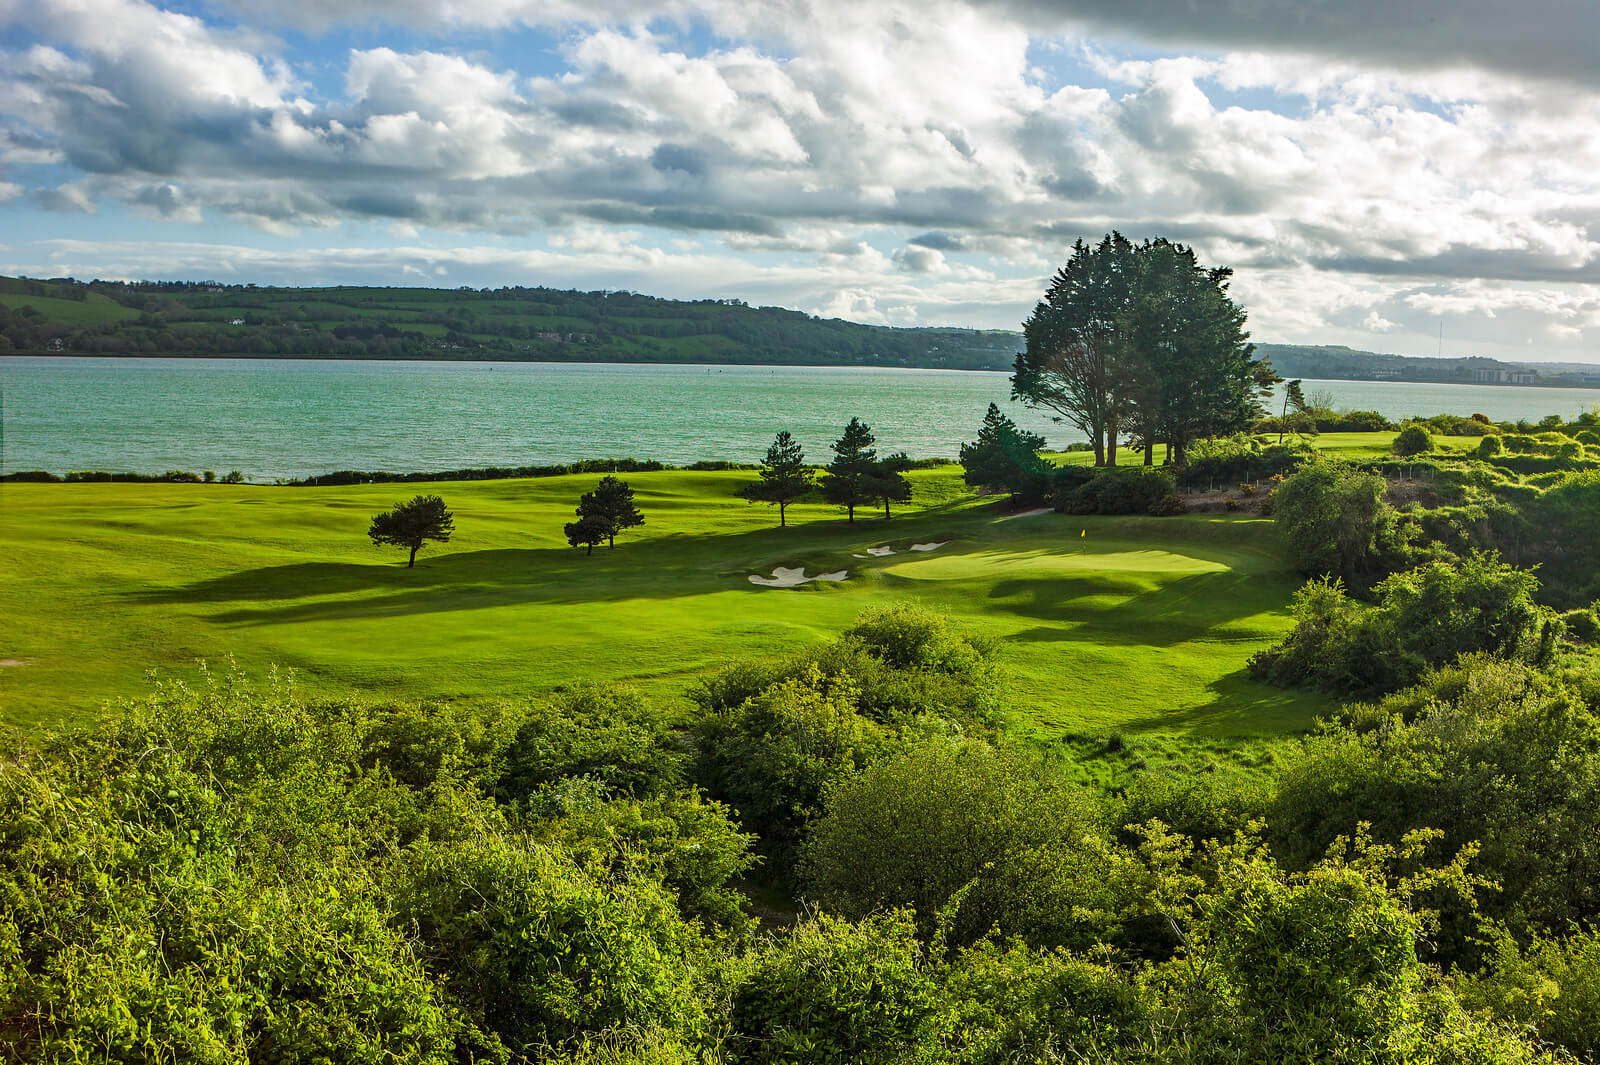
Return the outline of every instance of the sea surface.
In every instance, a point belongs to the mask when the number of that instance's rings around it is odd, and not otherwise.
[[[877,368],[134,358],[2,357],[0,363],[0,472],[98,470],[158,473],[171,469],[241,471],[252,481],[270,481],[342,469],[412,471],[561,463],[581,458],[632,457],[676,464],[718,459],[758,462],[776,431],[787,428],[817,462],[853,415],[870,424],[882,453],[903,450],[914,457],[955,456],[961,443],[973,439],[990,402],[1058,448],[1083,439],[1077,431],[1010,400],[1006,373]],[[1496,420],[1575,415],[1600,401],[1600,390],[1306,380],[1307,394],[1331,393],[1335,406],[1377,410],[1388,416],[1481,412]]]

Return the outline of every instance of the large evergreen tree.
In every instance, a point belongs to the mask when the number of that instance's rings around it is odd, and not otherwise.
[[[1083,431],[1094,444],[1096,464],[1115,464],[1119,431],[1125,428],[1144,443],[1146,463],[1152,462],[1155,442],[1167,442],[1173,461],[1183,463],[1189,442],[1199,437],[1239,431],[1261,413],[1257,393],[1271,372],[1255,358],[1244,328],[1245,314],[1227,295],[1229,268],[1202,268],[1191,249],[1161,238],[1135,245],[1113,232],[1092,248],[1080,240],[1024,326],[1026,350],[1017,356],[1013,377],[1013,396],[1051,410]]]
[[[874,503],[879,497],[875,480],[879,472],[874,437],[868,425],[853,417],[841,437],[832,446],[835,456],[826,469],[819,486],[827,502],[846,507],[849,522],[853,523],[855,507]]]
[[[788,431],[780,431],[769,448],[759,474],[761,480],[742,486],[739,490],[739,496],[753,502],[775,503],[779,506],[781,527],[786,525],[786,506],[803,497],[813,489],[814,471],[806,465],[802,447],[794,441]]]

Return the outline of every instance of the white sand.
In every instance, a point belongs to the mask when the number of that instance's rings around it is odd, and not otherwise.
[[[865,554],[856,553],[853,557],[859,558],[880,557],[896,554],[895,550],[889,546],[867,548]]]
[[[941,541],[918,544],[914,544],[909,547],[909,551],[923,552],[932,551],[947,544],[950,541]]]
[[[30,664],[27,660],[12,658],[4,658],[0,660],[0,668],[5,668],[20,667]]]
[[[804,583],[819,581],[829,581],[834,582],[843,581],[848,578],[848,571],[844,570],[828,573],[824,573],[809,577],[805,576],[804,567],[775,567],[770,578],[750,574],[748,578],[751,583],[764,587],[791,588]]]
[[[1036,516],[1053,512],[1050,507],[1042,507],[1028,510],[996,519],[994,523],[998,523],[1016,519]]]

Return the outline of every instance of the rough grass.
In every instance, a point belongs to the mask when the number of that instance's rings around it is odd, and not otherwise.
[[[630,474],[647,523],[589,558],[565,545],[560,528],[596,477],[303,489],[258,486],[81,484],[0,486],[0,535],[8,546],[11,577],[0,585],[0,656],[29,664],[0,669],[0,721],[48,728],[94,712],[100,702],[144,691],[147,670],[187,676],[197,660],[234,658],[247,672],[291,666],[307,689],[413,699],[480,700],[546,691],[591,680],[624,679],[665,700],[680,700],[693,678],[743,657],[772,655],[835,635],[865,608],[906,599],[923,603],[1003,640],[1002,663],[1014,682],[1009,715],[1026,732],[1041,736],[1119,730],[1207,737],[1274,735],[1307,727],[1326,706],[1318,697],[1266,687],[1244,677],[1245,659],[1288,627],[1284,608],[1299,580],[1282,562],[1269,522],[1234,517],[1086,518],[1048,514],[996,523],[1003,512],[960,487],[957,469],[946,467],[912,474],[925,507],[900,508],[890,523],[866,510],[849,526],[835,507],[791,506],[789,529],[776,528],[776,510],[732,497],[748,472]],[[408,571],[401,550],[372,548],[364,533],[371,515],[417,493],[440,493],[456,513],[457,536],[447,545],[430,545]],[[849,582],[770,591],[750,585],[747,575],[796,564],[853,571]],[[868,546],[951,540],[937,552],[854,559]]]

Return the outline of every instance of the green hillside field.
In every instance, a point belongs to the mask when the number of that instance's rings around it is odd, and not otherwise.
[[[744,657],[766,656],[834,636],[865,608],[910,599],[1001,639],[1011,691],[1009,717],[1021,732],[1042,737],[1123,730],[1216,737],[1277,735],[1306,728],[1325,706],[1320,696],[1268,687],[1245,678],[1245,660],[1288,628],[1285,606],[1301,579],[1284,564],[1270,521],[1236,516],[1071,517],[1050,513],[1014,517],[962,486],[956,466],[914,472],[918,502],[887,522],[865,513],[851,526],[833,506],[793,505],[788,529],[777,529],[775,511],[733,497],[749,473],[676,471],[629,475],[648,524],[588,558],[566,545],[560,529],[594,475],[500,481],[314,488],[180,484],[6,484],[0,487],[0,535],[10,547],[13,577],[0,585],[0,658],[16,663],[0,669],[0,720],[27,727],[55,727],[92,716],[104,702],[148,691],[148,673],[192,678],[197,660],[234,661],[249,675],[288,667],[311,692],[419,700],[493,700],[593,681],[624,680],[678,706],[695,678]],[[401,551],[374,548],[364,535],[371,515],[417,493],[440,493],[455,512],[457,534],[447,545],[430,545],[408,571]],[[784,589],[757,588],[747,577],[798,564],[813,573],[849,569],[849,581]],[[863,559],[852,556],[886,544],[899,553]],[[910,544],[939,542],[937,551],[909,552]]]

